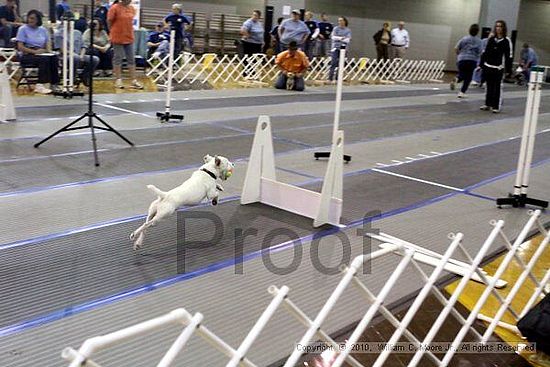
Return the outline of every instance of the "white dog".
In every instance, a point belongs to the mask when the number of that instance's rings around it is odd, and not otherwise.
[[[192,175],[189,179],[185,181],[179,186],[167,192],[163,192],[153,185],[148,185],[147,188],[157,195],[157,199],[151,203],[145,223],[137,229],[130,235],[130,239],[134,241],[134,250],[138,249],[142,246],[146,230],[151,226],[153,226],[161,220],[170,216],[175,213],[180,206],[186,206],[197,205],[206,198],[211,201],[213,205],[217,205],[219,192],[224,190],[221,186],[217,184],[217,179],[226,180],[232,175],[234,166],[227,158],[220,156],[214,156],[207,155],[203,158],[205,163],[196,171]]]

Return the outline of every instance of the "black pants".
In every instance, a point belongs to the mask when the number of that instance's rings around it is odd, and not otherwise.
[[[486,83],[486,96],[485,105],[490,107],[494,109],[500,109],[501,103],[501,93],[503,74],[503,70],[494,68],[484,67],[483,71]]]
[[[262,51],[262,44],[255,43],[244,41],[242,41],[244,55],[251,55],[257,53],[261,53]]]
[[[59,60],[57,55],[51,55],[45,56],[29,54],[25,54],[20,58],[20,62],[23,67],[36,67],[39,69],[38,78],[38,83],[44,83],[59,84]]]
[[[376,46],[377,56],[377,60],[381,60],[381,59],[385,61],[386,60],[389,58],[388,44],[386,44],[378,43]]]
[[[112,63],[113,56],[113,52],[112,48],[108,48],[107,52],[101,52],[97,49],[93,49],[93,55],[98,57],[99,59],[99,63],[97,69],[102,70],[112,70],[113,68],[113,61]]]
[[[461,93],[466,93],[471,82],[473,77],[473,73],[477,65],[477,61],[467,60],[462,60],[458,62],[458,82],[463,82],[461,89]]]

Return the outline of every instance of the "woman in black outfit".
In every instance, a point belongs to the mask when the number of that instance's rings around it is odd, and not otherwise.
[[[499,113],[502,102],[501,88],[504,71],[507,75],[511,75],[512,66],[513,50],[511,41],[507,36],[507,30],[506,23],[502,20],[496,20],[493,32],[494,36],[489,39],[486,47],[482,55],[480,64],[483,68],[483,72],[486,82],[486,97],[485,104],[479,108],[482,110],[492,110],[493,113]]]

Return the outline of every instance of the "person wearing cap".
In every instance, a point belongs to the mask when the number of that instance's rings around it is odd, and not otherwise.
[[[65,13],[70,11],[71,9],[70,4],[69,6],[68,0],[61,0],[56,6],[56,19],[60,21]]]
[[[148,52],[149,57],[151,56],[161,59],[168,55],[169,51],[170,33],[164,23],[160,22],[155,26],[155,30],[150,33],[147,40]]]
[[[329,72],[329,80],[332,81],[334,80],[334,73],[339,64],[340,54],[340,49],[343,44],[348,46],[352,35],[351,31],[348,27],[348,22],[347,18],[342,16],[338,18],[338,24],[333,30],[331,37],[332,42],[331,53],[331,66]]]
[[[176,3],[172,5],[172,13],[166,16],[164,20],[165,24],[169,26],[170,30],[174,30],[175,32],[174,58],[176,58],[183,49],[183,45],[185,32],[185,25],[190,25],[191,23],[189,19],[183,14],[183,5]]]
[[[293,88],[291,89],[298,91],[303,91],[305,88],[304,78],[303,77],[305,72],[309,66],[309,61],[305,53],[299,50],[298,49],[296,41],[290,41],[288,45],[288,50],[282,52],[278,54],[275,62],[279,69],[280,73],[275,84],[275,88],[280,89],[287,89],[287,84],[289,77],[294,77]]]
[[[310,36],[310,32],[308,27],[304,22],[300,20],[300,10],[294,9],[291,13],[291,17],[283,21],[279,27],[279,36],[283,49],[287,49],[291,41],[295,41],[299,48],[303,49],[306,41]]]
[[[393,58],[399,58],[403,59],[405,55],[406,50],[409,48],[409,44],[410,40],[408,30],[404,29],[405,23],[402,21],[400,21],[397,28],[394,28],[391,32],[391,43],[393,51]]]

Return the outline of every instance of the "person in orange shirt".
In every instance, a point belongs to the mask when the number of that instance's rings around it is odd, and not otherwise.
[[[275,84],[275,88],[280,89],[287,89],[287,83],[290,77],[294,78],[292,85],[292,89],[298,91],[303,91],[305,88],[304,78],[303,77],[305,72],[309,66],[309,61],[305,53],[299,50],[295,41],[291,41],[288,46],[288,50],[278,54],[275,62],[281,71]]]
[[[109,10],[107,16],[110,33],[110,40],[114,51],[113,64],[113,70],[116,78],[115,87],[120,89],[124,88],[122,80],[122,59],[126,58],[129,71],[132,80],[131,88],[138,89],[143,89],[143,85],[136,80],[135,73],[134,33],[133,26],[133,21],[136,11],[134,7],[130,5],[131,0],[120,0],[114,4]]]

